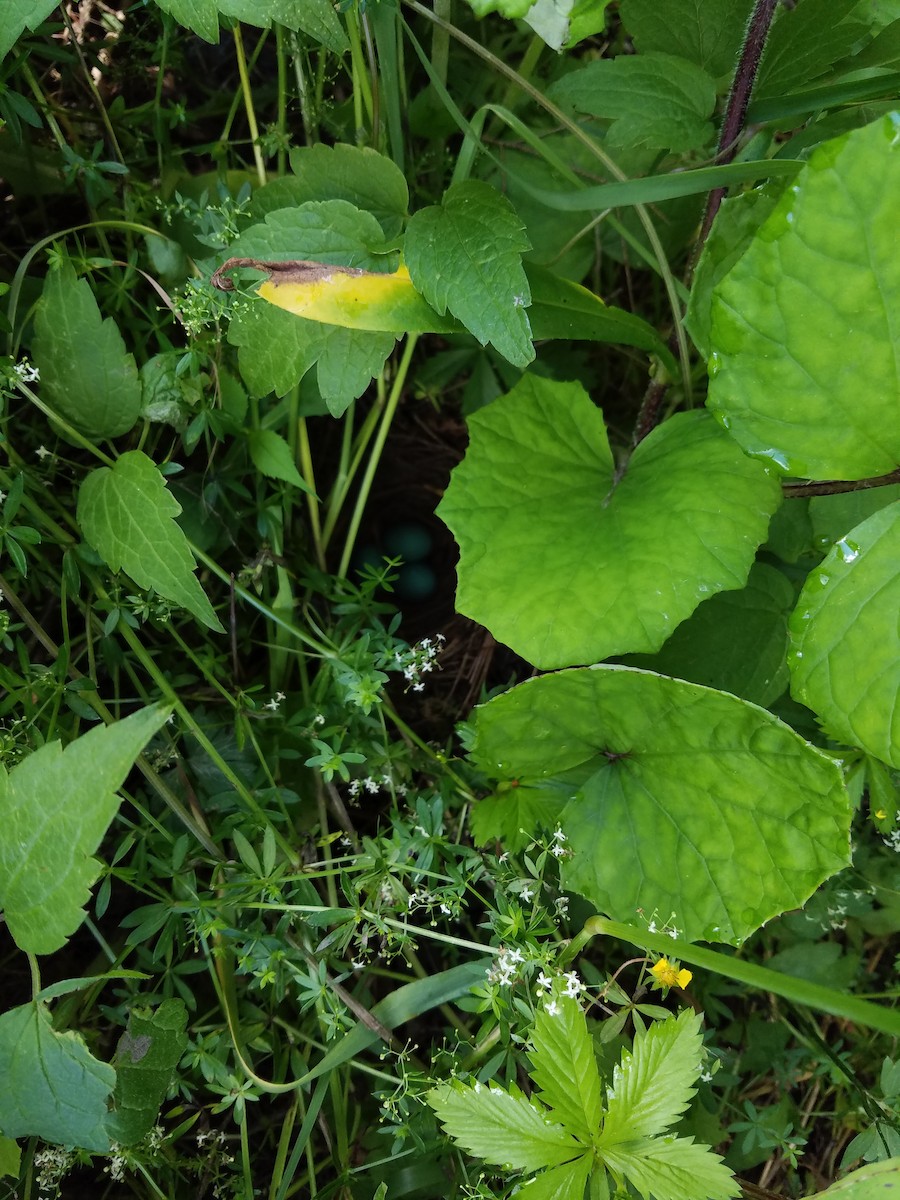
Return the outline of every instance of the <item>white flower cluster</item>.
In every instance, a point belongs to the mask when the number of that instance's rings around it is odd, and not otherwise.
[[[37,1188],[40,1195],[58,1195],[60,1182],[75,1163],[75,1154],[61,1147],[53,1146],[40,1151],[34,1156],[33,1165],[36,1172]]]
[[[558,983],[560,977],[553,977],[541,971],[538,978],[538,987],[542,996],[546,1001],[545,1008],[549,1015],[556,1016],[561,1012],[556,996],[554,994],[554,985]],[[561,995],[565,997],[577,1000],[581,992],[585,990],[586,986],[575,971],[565,972],[561,977],[566,983]]]
[[[458,908],[455,914],[454,909],[443,900],[439,894],[430,893],[425,889],[418,889],[409,894],[407,901],[407,911],[412,912],[422,908],[432,909],[437,908],[442,915],[449,916],[458,915]]]
[[[434,669],[437,657],[446,639],[443,634],[437,633],[434,638],[426,637],[404,651],[398,651],[394,656],[392,664],[393,668],[402,672],[408,688],[416,692],[424,691],[423,677]]]
[[[353,779],[348,786],[349,795],[353,799],[357,799],[363,792],[374,795],[381,790],[392,790],[396,796],[405,797],[408,790],[406,785],[400,784],[394,785],[390,775],[384,773],[379,779],[369,776],[362,779]]]
[[[523,952],[518,948],[502,948],[496,959],[487,972],[488,982],[501,987],[510,986],[515,982],[518,975],[518,967],[525,962]]]
[[[22,361],[16,364],[13,369],[19,380],[23,383],[32,383],[40,381],[40,376],[38,368],[29,363],[27,359],[23,359]]]

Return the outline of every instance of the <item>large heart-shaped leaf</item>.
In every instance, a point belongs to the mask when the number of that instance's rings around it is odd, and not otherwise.
[[[491,804],[490,834],[503,839],[518,832],[520,793],[543,798],[544,825],[560,822],[573,856],[562,860],[562,882],[617,920],[633,921],[637,909],[675,920],[687,939],[738,943],[774,915],[802,904],[822,882],[849,862],[850,803],[837,764],[768,712],[725,693],[625,667],[606,666],[571,670],[530,680],[479,708],[472,755],[485,774],[506,783]]]
[[[526,375],[511,393],[469,418],[471,442],[465,461],[456,469],[439,511],[460,544],[458,608],[536,665],[547,668],[594,662],[616,653],[654,652],[703,599],[719,591],[742,587],[781,495],[777,480],[759,463],[745,457],[705,412],[682,413],[659,427],[639,445],[618,483],[602,417],[581,386]]]
[[[900,768],[900,632],[897,615],[900,610],[900,503],[894,503],[861,523],[837,542],[823,562],[807,579],[790,622],[794,647],[790,660],[793,696],[816,712],[830,734],[840,741],[861,747],[883,761]]]
[[[745,450],[768,459],[790,474],[803,477],[856,479],[891,472],[900,460],[900,365],[897,354],[897,314],[900,309],[900,257],[897,253],[897,196],[900,191],[900,117],[893,115],[819,146],[783,195],[745,253],[713,291],[709,404]]]

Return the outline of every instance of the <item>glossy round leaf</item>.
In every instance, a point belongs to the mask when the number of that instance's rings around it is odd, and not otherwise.
[[[637,448],[624,475],[618,482],[601,414],[579,384],[525,376],[512,392],[470,417],[470,445],[465,460],[455,471],[439,512],[460,545],[458,609],[488,627],[495,637],[543,669],[593,662],[619,653],[656,651],[702,600],[722,590],[742,587],[781,495],[777,480],[759,463],[745,457],[706,412],[681,413],[654,430]]]
[[[479,708],[472,755],[485,774],[505,781],[508,796],[523,788],[553,796],[568,789],[568,802],[553,816],[561,825],[573,857],[561,860],[564,886],[578,892],[616,920],[633,922],[637,910],[674,920],[687,939],[738,943],[773,916],[802,904],[822,882],[849,862],[850,802],[836,763],[766,711],[727,694],[629,668],[605,666],[565,671],[532,679]]]
[[[751,246],[713,292],[709,404],[747,452],[767,458],[789,474],[802,477],[856,479],[890,472],[900,459],[900,366],[896,351],[898,311],[900,307],[900,257],[897,253],[897,196],[900,191],[900,117],[893,115],[821,145],[813,154],[760,229]]]
[[[896,503],[870,517],[837,542],[823,563],[808,576],[789,626],[794,644],[790,662],[793,696],[815,711],[833,738],[860,747],[885,762],[900,769],[900,585],[900,503]]]

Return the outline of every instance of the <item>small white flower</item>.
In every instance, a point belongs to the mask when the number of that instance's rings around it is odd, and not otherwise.
[[[567,838],[564,832],[561,827],[557,827],[553,835],[553,839],[560,843],[565,842]]]
[[[572,971],[565,974],[566,984],[565,995],[571,998],[577,998],[581,990],[583,990],[584,986],[576,972]]]
[[[567,854],[566,848],[562,844],[556,843],[551,848],[551,854],[559,859]]]
[[[311,723],[315,726],[322,726],[325,722],[325,718],[323,714],[316,714]]]
[[[521,950],[518,947],[511,950],[506,951],[507,962],[515,963],[524,963],[524,956]]]
[[[549,1015],[553,1016],[557,1016],[560,1011],[557,1001],[553,1000],[546,1005],[546,1010]]]
[[[48,450],[44,445],[40,445],[34,454],[42,461],[47,457],[52,457],[52,452]]]
[[[521,888],[520,893],[521,899],[525,902],[529,902],[533,900],[534,893],[532,889],[526,886]]]
[[[451,915],[451,910],[449,906],[444,903],[440,903],[440,910],[442,914],[449,916]]]
[[[552,985],[553,981],[551,976],[546,975],[543,971],[539,974],[538,981],[538,986],[548,991],[552,990]]]

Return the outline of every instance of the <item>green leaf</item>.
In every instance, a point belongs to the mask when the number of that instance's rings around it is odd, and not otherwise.
[[[182,508],[167,490],[162,476],[152,460],[139,451],[130,451],[119,457],[113,468],[102,467],[92,472],[80,486],[77,507],[77,518],[85,539],[114,571],[123,570],[142,588],[152,588],[161,596],[183,607],[210,629],[221,632],[222,628],[204,592],[193,573],[196,565],[185,536],[175,520]]]
[[[753,0],[669,0],[663,5],[657,0],[622,0],[620,7],[623,23],[632,35],[639,53],[659,52],[684,58],[702,68],[715,78],[730,74],[734,68]]]
[[[583,1200],[585,1185],[594,1165],[593,1155],[589,1152],[571,1161],[545,1171],[528,1181],[526,1186],[528,1200]]]
[[[166,999],[153,1011],[131,1010],[127,1030],[120,1039],[115,1056],[116,1084],[113,1098],[114,1110],[107,1118],[107,1128],[112,1139],[121,1145],[135,1145],[153,1128],[175,1070],[187,1044],[186,1026],[187,1011],[181,999]]]
[[[539,1098],[552,1109],[554,1118],[579,1140],[589,1145],[599,1129],[602,1113],[600,1078],[584,1013],[576,1000],[562,994],[554,996],[556,1011],[552,1016],[547,1006],[540,1007],[536,1016],[529,1055],[532,1065],[531,1076],[540,1093]]]
[[[900,499],[900,485],[892,485],[851,492],[812,497],[809,501],[809,513],[813,541],[823,551],[827,551],[835,543],[868,518]]]
[[[884,1161],[870,1163],[854,1171],[825,1190],[816,1194],[816,1200],[826,1197],[830,1200],[890,1200],[891,1193],[900,1189],[900,1158],[895,1157]]]
[[[0,1135],[0,1177],[9,1176],[18,1177],[21,1163],[21,1149],[14,1140]]]
[[[218,8],[214,0],[156,0],[157,6],[184,26],[192,30],[211,44],[219,41],[219,31]]]
[[[488,627],[494,636],[542,669],[594,661],[618,653],[655,651],[702,600],[716,592],[742,586],[781,494],[776,479],[737,450],[706,413],[681,413],[654,430],[637,448],[623,477],[617,483],[602,416],[580,385],[526,375],[511,392],[470,417],[470,445],[464,462],[456,468],[438,512],[461,546],[457,608]]]
[[[548,96],[564,108],[612,120],[606,139],[611,147],[644,147],[682,152],[707,145],[713,141],[714,129],[710,119],[716,103],[715,82],[703,69],[684,59],[668,54],[653,53],[596,60],[565,75],[548,89]]]
[[[219,42],[219,13],[258,26],[267,27],[274,21],[295,31],[301,30],[331,50],[341,53],[350,48],[346,36],[331,5],[325,0],[155,0],[159,7],[209,42]]]
[[[60,948],[85,919],[83,908],[101,865],[92,857],[121,802],[116,793],[145,745],[166,719],[169,709],[153,705],[109,726],[97,726],[62,749],[58,741],[45,744],[8,772],[0,764],[0,902],[11,935],[20,949],[35,954],[48,954]]]
[[[496,12],[500,15],[510,19],[519,19],[525,16],[533,5],[536,0],[468,0],[469,5],[478,17],[482,17],[491,13]]]
[[[802,904],[822,881],[848,863],[850,804],[838,766],[766,711],[722,693],[628,668],[607,666],[566,671],[529,680],[478,709],[473,757],[484,773],[545,794],[567,788],[570,799],[558,818],[574,855],[562,863],[564,886],[580,893],[615,920],[632,921],[636,910],[673,914],[686,939],[738,943],[775,914]]]
[[[216,0],[216,7],[225,15],[257,26],[268,27],[274,22],[294,31],[302,31],[320,44],[338,54],[349,50],[349,42],[332,4],[327,0]]]
[[[229,248],[230,256],[277,261],[308,260],[329,264],[375,271],[393,271],[397,265],[397,255],[383,253],[384,236],[380,225],[373,215],[342,199],[332,199],[325,201],[308,201],[295,208],[280,209],[268,212],[263,223],[254,225],[245,230]]]
[[[605,1157],[607,1149],[616,1144],[655,1136],[664,1132],[685,1112],[695,1091],[694,1084],[700,1072],[703,1053],[700,1015],[686,1008],[675,1018],[653,1022],[648,1031],[636,1030],[632,1051],[623,1050],[621,1062],[614,1067],[612,1082],[607,1091],[607,1113],[598,1145]]]
[[[277,209],[294,208],[310,201],[342,200],[374,216],[379,223],[385,238],[395,238],[400,232],[408,211],[408,189],[404,175],[390,159],[367,147],[358,147],[342,143],[331,147],[320,144],[292,149],[290,157],[293,176],[278,179],[253,193],[249,211],[256,220]]]
[[[512,1169],[533,1171],[565,1162],[583,1153],[584,1147],[559,1124],[550,1120],[545,1110],[518,1093],[514,1095],[494,1084],[465,1086],[456,1082],[442,1084],[425,1093],[424,1099],[435,1112],[446,1132],[469,1153],[490,1163]]]
[[[694,273],[685,324],[695,344],[702,354],[708,357],[710,350],[711,311],[713,290],[734,266],[746,251],[759,227],[772,211],[784,188],[783,180],[726,199],[722,202]]]
[[[5,0],[3,19],[0,23],[0,61],[9,52],[23,32],[27,29],[33,31],[44,21],[47,20],[57,5],[57,0]]]
[[[250,455],[255,467],[265,476],[289,483],[305,492],[312,492],[296,467],[290,447],[284,438],[273,430],[261,429],[253,429],[246,432]]]
[[[718,1156],[706,1146],[695,1144],[692,1138],[665,1137],[637,1143],[623,1143],[602,1152],[611,1171],[625,1178],[645,1198],[652,1196],[653,1200],[683,1200],[687,1197],[702,1197],[706,1200],[727,1200],[740,1194],[740,1189],[733,1175]]]
[[[440,205],[420,210],[410,219],[404,246],[406,263],[415,287],[441,316],[449,310],[484,345],[490,343],[514,365],[524,368],[534,357],[529,321],[525,310],[531,302],[530,287],[521,262],[521,254],[530,248],[523,225],[508,200],[485,182],[472,180],[450,186]]]
[[[588,340],[633,346],[658,355],[666,362],[673,374],[677,374],[677,367],[668,349],[655,329],[636,315],[605,303],[591,291],[536,264],[528,263],[525,268],[531,291],[532,301],[529,316],[533,337],[537,339]]]
[[[117,326],[111,318],[103,319],[88,283],[77,279],[71,266],[66,265],[47,276],[35,320],[34,361],[40,372],[42,396],[58,414],[86,436],[94,439],[113,438],[128,432],[139,419],[142,396],[138,373],[132,354],[127,353]]]
[[[863,69],[882,68],[896,71],[900,66],[900,18],[882,29],[874,39],[844,64],[846,68],[856,71]]]
[[[340,416],[354,399],[361,395],[382,369],[396,342],[394,334],[353,330],[306,320],[259,300],[230,321],[228,341],[238,347],[241,374],[250,392],[258,398],[272,392],[282,397],[299,383],[308,370],[315,366],[319,390],[333,416]]]
[[[720,593],[705,601],[673,634],[657,654],[627,656],[627,664],[735,694],[753,703],[767,707],[784,692],[789,680],[786,657],[788,646],[788,617],[795,604],[795,592],[785,575],[774,567],[761,563],[754,563],[745,589]]]
[[[713,292],[709,404],[745,450],[775,462],[783,471],[799,477],[856,479],[890,472],[900,460],[900,423],[897,419],[900,369],[895,351],[895,315],[900,303],[900,259],[896,252],[896,214],[892,199],[900,189],[900,118],[888,117],[818,147],[762,226],[750,247]]]
[[[859,0],[805,0],[792,9],[781,7],[770,33],[760,67],[754,94],[754,98],[779,97],[824,75],[834,63],[845,57],[868,31],[866,25],[852,17],[853,10],[859,7]]]
[[[104,1127],[108,1099],[117,1078],[112,1067],[94,1058],[80,1038],[73,1032],[59,1033],[53,1030],[47,1008],[42,1004],[27,1004],[0,1015],[0,1077],[5,1082],[0,1094],[0,1129],[6,1137],[38,1136],[45,1141],[102,1153],[109,1150],[109,1138]]]
[[[896,618],[900,604],[900,503],[896,503],[870,517],[839,540],[822,563],[806,580],[789,626],[794,644],[790,660],[793,697],[814,710],[833,739],[856,746],[900,769],[900,627]]]

